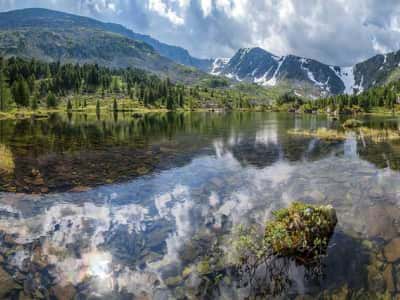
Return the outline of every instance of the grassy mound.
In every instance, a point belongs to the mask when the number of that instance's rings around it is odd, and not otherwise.
[[[305,260],[325,252],[332,234],[337,223],[336,211],[330,206],[317,206],[296,202],[287,208],[281,209],[274,212],[275,220],[269,222],[266,227],[265,232],[265,238],[266,244],[270,246],[274,254],[280,256],[287,256],[294,257],[301,260]]]
[[[361,127],[363,123],[361,121],[354,119],[349,119],[345,121],[342,125],[345,129],[356,128]]]

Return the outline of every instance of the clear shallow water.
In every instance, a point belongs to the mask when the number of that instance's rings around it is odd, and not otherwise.
[[[329,298],[333,295],[339,298],[377,298],[383,295],[394,297],[400,290],[400,175],[398,171],[400,150],[398,142],[375,143],[367,140],[357,140],[351,132],[345,142],[329,142],[287,135],[287,130],[295,128],[310,129],[321,127],[339,128],[340,124],[321,116],[297,116],[284,114],[254,113],[214,114],[195,113],[183,114],[155,115],[133,120],[129,115],[99,119],[83,116],[59,117],[38,121],[0,122],[1,162],[0,233],[0,297],[19,297],[24,294],[38,297],[93,299],[169,299],[185,298],[194,299],[242,299],[250,297],[275,298]],[[295,200],[332,205],[336,208],[339,221],[318,277],[293,263],[272,267],[280,270],[286,283],[275,288],[259,274],[260,284],[249,285],[229,267],[229,258],[233,252],[234,228],[241,224],[263,226],[274,209],[286,206]],[[369,127],[397,129],[400,123],[396,118],[369,117],[364,120]]]

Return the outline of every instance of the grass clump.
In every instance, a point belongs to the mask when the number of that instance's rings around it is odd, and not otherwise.
[[[288,133],[292,135],[302,136],[307,137],[312,137],[325,140],[337,141],[338,140],[345,140],[347,135],[343,132],[338,132],[340,131],[324,128],[319,128],[316,130],[289,130]]]
[[[15,167],[13,155],[10,149],[6,146],[2,144],[0,144],[0,172],[2,171],[7,173],[10,174],[14,172]]]
[[[271,262],[275,259],[283,257],[293,259],[297,262],[306,265],[311,265],[326,254],[327,247],[337,222],[336,212],[330,205],[326,206],[320,206],[294,202],[287,208],[279,209],[273,213],[274,219],[268,222],[263,230],[259,231],[255,226],[247,227],[240,226],[232,241],[233,249],[230,260],[234,265],[241,266],[245,266],[255,268],[262,263]]]
[[[377,129],[365,127],[361,127],[358,131],[359,131],[359,136],[362,137],[371,139],[372,141],[377,143],[386,141],[391,140],[396,140],[400,139],[400,131],[391,129]]]
[[[333,232],[337,222],[336,211],[330,206],[318,206],[306,204],[298,202],[295,202],[287,208],[278,210],[273,213],[275,219],[267,223],[265,230],[265,241],[270,247],[274,254],[280,256],[289,256],[301,259],[305,259],[320,254],[326,250],[329,240]]]

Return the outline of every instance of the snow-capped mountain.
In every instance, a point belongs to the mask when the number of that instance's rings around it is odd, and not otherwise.
[[[383,55],[377,55],[365,61],[350,67],[331,66],[312,59],[299,57],[293,55],[281,56],[277,56],[269,52],[257,47],[240,49],[231,59],[218,59],[214,61],[213,67],[211,73],[215,75],[221,75],[241,81],[251,82],[266,86],[275,86],[283,82],[292,83],[303,85],[308,85],[320,91],[321,95],[338,94],[345,93],[349,94],[358,93],[373,86],[385,83],[392,77],[397,75],[396,71],[400,73],[399,65],[400,61],[400,51]]]

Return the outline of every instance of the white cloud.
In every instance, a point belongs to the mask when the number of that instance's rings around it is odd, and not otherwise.
[[[206,17],[210,15],[212,10],[212,0],[200,0],[201,6],[203,12],[203,16]]]
[[[149,9],[155,12],[161,16],[167,18],[172,24],[177,25],[183,25],[185,22],[184,18],[178,15],[167,3],[162,0],[149,0],[149,6],[148,4]]]
[[[24,1],[0,0],[0,10],[17,8],[39,6],[92,16],[107,21],[121,23],[140,33],[149,34],[162,41],[187,48],[193,55],[201,57],[229,57],[240,47],[260,46],[278,55],[291,54],[313,58],[330,64],[349,65],[384,51],[400,50],[400,2],[396,0],[381,1],[377,0],[279,0],[128,0],[28,0]]]

